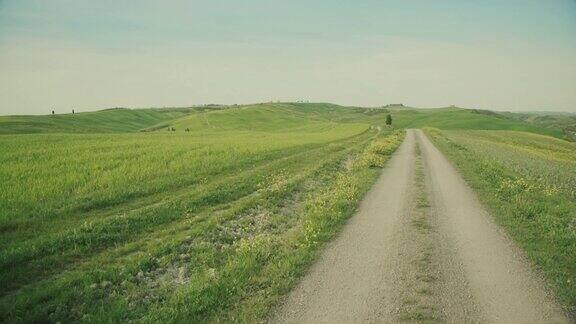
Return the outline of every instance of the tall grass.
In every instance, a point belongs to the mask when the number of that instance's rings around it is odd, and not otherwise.
[[[303,112],[291,106],[270,111],[259,107],[198,114],[198,124],[193,117],[170,124],[177,130],[132,134],[85,134],[1,135],[0,176],[8,181],[0,183],[0,286],[0,321],[136,321],[232,319],[239,317],[254,320],[261,318],[282,293],[288,289],[312,259],[318,246],[332,235],[344,219],[351,214],[362,194],[376,177],[378,169],[361,162],[368,155],[378,155],[379,167],[401,141],[400,135],[380,132],[367,121],[363,110],[354,111],[343,118],[329,105]],[[243,114],[262,114],[261,120],[242,119]],[[193,129],[186,133],[179,125]]]

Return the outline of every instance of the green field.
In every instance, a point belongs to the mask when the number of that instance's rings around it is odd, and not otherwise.
[[[489,208],[496,219],[520,245],[526,254],[543,273],[556,291],[559,297],[574,315],[576,307],[576,144],[551,137],[523,132],[505,131],[442,131],[435,129],[428,129],[427,134],[440,149],[447,155],[463,174],[468,182],[478,193],[485,206]]]
[[[402,134],[381,126],[386,113],[321,104],[306,106],[279,104],[259,105],[221,110],[195,110],[158,125],[143,122],[133,128],[119,127],[115,130],[135,131],[139,127],[157,129],[151,132],[107,134],[111,127],[103,127],[98,134],[66,134],[67,128],[48,130],[49,134],[0,135],[1,156],[0,221],[0,286],[0,316],[2,321],[28,321],[193,320],[242,318],[257,319],[289,288],[311,260],[319,243],[328,240],[351,213],[387,158],[400,143]],[[70,117],[100,119],[113,114],[114,125],[129,125],[134,110],[117,110]]]
[[[495,214],[557,286],[567,304],[575,304],[574,286],[575,260],[574,216],[576,193],[574,144],[544,135],[565,136],[557,125],[543,126],[489,112],[455,108],[423,109],[402,108],[392,109],[345,107],[330,104],[273,103],[241,106],[150,109],[113,109],[96,112],[48,116],[0,116],[0,222],[0,322],[9,322],[212,321],[259,321],[310,265],[322,243],[328,241],[353,211],[403,137],[403,128],[436,127],[427,133],[453,159],[488,204],[494,204]],[[386,114],[393,114],[394,128],[385,126]],[[508,131],[464,131],[468,129]]]

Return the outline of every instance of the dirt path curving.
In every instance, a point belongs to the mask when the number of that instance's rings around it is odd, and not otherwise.
[[[532,271],[520,252],[484,210],[471,190],[447,160],[419,130],[409,130],[405,141],[390,161],[375,185],[337,238],[327,246],[311,269],[270,318],[270,322],[300,323],[403,322],[420,322],[559,323],[569,322],[547,291],[541,280]]]

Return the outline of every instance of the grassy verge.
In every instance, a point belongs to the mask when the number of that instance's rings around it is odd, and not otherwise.
[[[575,314],[576,302],[576,193],[574,184],[576,180],[576,147],[571,143],[544,136],[519,132],[477,131],[442,131],[427,128],[426,133],[439,149],[445,153],[461,172],[470,185],[476,190],[484,204],[490,209],[497,220],[523,249],[528,257],[542,272],[570,313]]]

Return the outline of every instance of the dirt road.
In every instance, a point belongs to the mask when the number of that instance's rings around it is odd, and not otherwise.
[[[474,194],[447,160],[419,130],[409,130],[405,141],[383,171],[378,181],[362,203],[358,211],[345,226],[339,236],[325,248],[317,262],[271,317],[270,322],[312,323],[427,321],[509,323],[565,323],[569,321],[544,286],[543,282],[531,269],[519,250],[493,221],[480,204]]]

